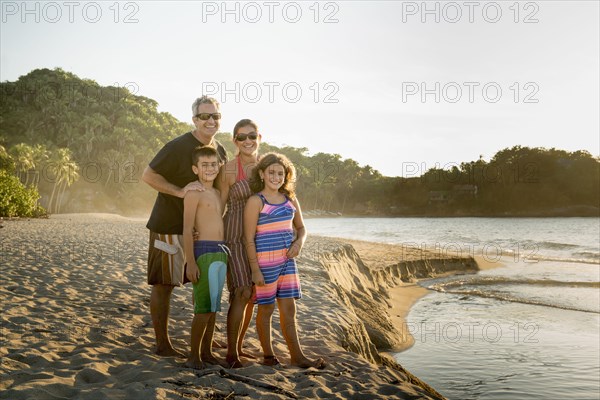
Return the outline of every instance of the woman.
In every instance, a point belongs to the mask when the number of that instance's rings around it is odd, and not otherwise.
[[[227,282],[230,295],[230,305],[227,318],[227,337],[228,347],[226,360],[231,368],[238,368],[243,366],[240,360],[240,356],[255,358],[242,352],[242,343],[253,313],[254,305],[250,300],[252,296],[252,283],[250,267],[244,245],[243,232],[243,219],[244,207],[248,198],[252,195],[248,180],[254,167],[258,161],[258,150],[261,138],[256,123],[249,119],[242,119],[235,126],[233,132],[233,140],[237,150],[235,158],[222,166],[217,181],[223,203],[227,205],[227,210],[224,217],[225,233],[225,240],[232,254],[227,268]]]

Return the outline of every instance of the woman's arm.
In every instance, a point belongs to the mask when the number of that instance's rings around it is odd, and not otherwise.
[[[258,262],[255,241],[256,229],[261,208],[262,208],[262,200],[257,196],[251,196],[246,203],[244,211],[244,218],[243,222],[244,230],[244,243],[252,273],[252,281],[258,286],[264,286],[264,278],[260,269]]]
[[[222,207],[222,210],[225,211],[225,207],[227,203],[229,194],[230,188],[232,184],[231,173],[227,171],[228,165],[230,163],[225,163],[227,164],[222,165],[219,171],[219,173],[214,183],[214,187],[220,191],[220,195]],[[232,178],[235,179],[235,176]]]

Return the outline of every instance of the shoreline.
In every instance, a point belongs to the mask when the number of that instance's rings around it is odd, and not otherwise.
[[[311,235],[297,261],[304,296],[297,303],[300,338],[308,358],[324,357],[329,365],[323,372],[289,367],[289,356],[280,330],[277,310],[273,319],[274,350],[284,366],[276,368],[263,366],[259,360],[244,360],[245,367],[235,371],[212,366],[198,372],[184,367],[183,360],[159,357],[154,354],[154,337],[148,308],[150,287],[145,284],[145,260],[147,248],[147,230],[143,221],[107,214],[65,214],[47,219],[2,220],[0,240],[3,283],[0,287],[0,301],[2,305],[0,345],[0,399],[59,398],[175,399],[238,396],[256,398],[421,398],[443,399],[442,395],[402,366],[408,359],[393,356],[411,346],[406,320],[412,306],[431,290],[419,286],[419,281],[442,276],[468,274],[509,264],[510,258],[491,263],[480,257],[454,257],[449,253],[437,254],[406,246]],[[190,285],[173,290],[171,332],[173,345],[180,351],[189,351]],[[253,322],[245,343],[247,352],[260,357],[260,347]],[[224,300],[223,310],[217,314],[216,340],[224,342],[227,305]],[[436,365],[438,355],[413,348],[412,357]],[[420,372],[443,390],[448,387],[425,372]],[[224,358],[224,348],[214,350],[218,358]]]
[[[390,293],[392,307],[388,310],[392,322],[395,328],[400,332],[402,340],[402,345],[392,350],[385,352],[388,354],[401,352],[407,350],[413,346],[415,342],[414,338],[407,329],[407,324],[406,319],[412,307],[423,297],[432,291],[422,287],[417,284],[407,284],[388,289]]]
[[[433,291],[417,284],[420,279],[411,279],[411,283],[401,281],[386,288],[389,298],[386,302],[388,315],[393,326],[399,334],[400,340],[394,347],[387,349],[381,349],[382,354],[389,355],[407,350],[414,345],[414,339],[407,328],[406,318],[412,307],[420,299]],[[444,260],[438,254],[418,248],[409,248],[400,244],[390,244],[342,238],[324,237],[349,244],[354,248],[364,263],[372,269],[392,266],[404,262],[413,262],[423,260]],[[505,266],[503,262],[491,262],[480,256],[473,257],[477,270],[467,271],[471,273]],[[439,277],[466,273],[461,270],[434,273],[426,278]],[[466,258],[462,255],[447,253],[446,255]]]
[[[48,397],[161,398],[242,395],[277,398],[301,397],[314,398],[348,398],[366,395],[369,399],[416,398],[443,399],[441,394],[397,363],[386,351],[404,349],[411,345],[410,339],[401,335],[410,307],[429,290],[417,285],[418,280],[447,274],[475,272],[479,269],[474,259],[440,255],[400,246],[311,235],[297,261],[301,277],[303,296],[297,303],[299,328],[305,352],[309,358],[324,357],[329,365],[323,372],[290,367],[288,351],[281,333],[277,311],[273,320],[273,338],[275,353],[283,364],[282,368],[265,367],[257,360],[246,360],[243,369],[228,370],[215,366],[198,371],[185,368],[182,360],[159,357],[154,354],[154,335],[148,308],[150,287],[146,283],[145,268],[147,245],[146,221],[110,214],[63,214],[44,219],[4,220],[0,245],[3,249],[3,283],[0,294],[3,306],[0,366],[2,398],[25,399],[47,393]],[[170,328],[174,347],[188,352],[192,306],[189,300],[190,285],[173,289]],[[260,345],[253,322],[247,332],[246,350],[260,358]],[[225,300],[217,317],[216,340],[224,341],[228,304]],[[225,349],[213,349],[219,358],[224,358]]]
[[[348,398],[365,397],[370,399],[409,398],[443,399],[442,395],[390,358],[379,354],[371,335],[377,336],[377,325],[364,323],[362,304],[376,318],[380,317],[381,303],[378,292],[369,291],[369,300],[363,304],[362,293],[346,293],[353,281],[347,270],[357,270],[362,283],[377,291],[383,275],[371,274],[351,245],[338,240],[310,237],[297,261],[304,295],[297,303],[299,331],[305,353],[310,358],[323,357],[329,365],[323,370],[291,368],[288,350],[281,332],[277,310],[273,319],[273,348],[283,366],[274,368],[262,365],[260,346],[253,321],[246,336],[245,351],[256,356],[256,360],[244,359],[244,367],[232,371],[214,365],[201,370],[186,369],[183,360],[154,355],[154,335],[149,310],[150,287],[146,283],[147,230],[144,222],[110,215],[69,214],[42,219],[4,220],[1,237],[3,283],[0,287],[2,335],[0,339],[0,397],[14,400],[36,398],[170,399],[237,396],[255,398]],[[182,351],[189,351],[189,333],[193,310],[190,299],[191,287],[187,285],[173,289],[169,330],[174,347]],[[216,340],[222,342],[225,338],[228,305],[224,294],[221,312],[217,314]],[[225,359],[225,349],[214,348],[217,358]]]
[[[370,218],[374,219],[395,218],[399,219],[406,218],[438,218],[442,219],[446,218],[450,219],[469,218],[487,218],[500,219],[523,218],[541,219],[548,218],[600,218],[600,213],[596,214],[591,213],[589,214],[505,214],[507,215],[501,214],[463,214],[458,215],[452,214],[414,214],[392,215],[381,215],[377,214],[371,215],[349,214],[343,215],[322,215],[324,216],[310,215],[303,219],[325,219],[329,218],[333,219],[340,218],[345,218],[366,219]]]
[[[553,218],[596,218],[600,217],[600,212],[596,214],[575,214],[571,215],[557,214],[492,214],[488,215],[484,214],[470,214],[458,215],[442,214],[438,215],[434,214],[414,214],[392,215],[371,215],[355,214],[333,215],[307,215],[303,217],[306,219],[335,219],[340,218],[363,219],[378,219],[395,218],[399,219],[406,218],[424,218],[447,218],[451,219],[462,218],[495,218],[499,219],[522,218],[532,218],[536,219]],[[81,215],[94,215],[121,218],[133,220],[148,220],[149,215],[131,214],[106,211],[104,212],[82,212],[50,213],[34,217],[9,216],[0,216],[0,221],[20,220],[43,219],[69,217]]]

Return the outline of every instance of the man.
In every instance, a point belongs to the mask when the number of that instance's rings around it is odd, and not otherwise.
[[[227,161],[226,150],[213,138],[220,127],[219,101],[204,95],[194,101],[192,107],[195,129],[172,140],[161,149],[142,174],[142,180],[159,192],[147,226],[150,231],[150,238],[148,258],[148,284],[152,285],[150,304],[151,314],[156,337],[156,353],[165,356],[183,356],[183,354],[173,348],[168,333],[168,322],[171,294],[174,287],[189,282],[185,277],[183,242],[183,199],[186,193],[191,190],[203,191],[204,187],[198,180],[190,165],[192,153],[197,146],[211,145],[217,149],[221,164]]]

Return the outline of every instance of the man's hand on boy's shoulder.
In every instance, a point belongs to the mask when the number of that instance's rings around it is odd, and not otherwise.
[[[187,193],[191,191],[195,191],[202,192],[206,190],[206,189],[202,183],[198,181],[195,181],[188,183],[185,187],[181,188],[181,198],[184,198]]]
[[[187,192],[186,193],[183,198],[184,199],[184,204],[186,203],[185,202],[194,201],[198,201],[203,198],[206,194],[207,192],[205,191],[191,190]]]

